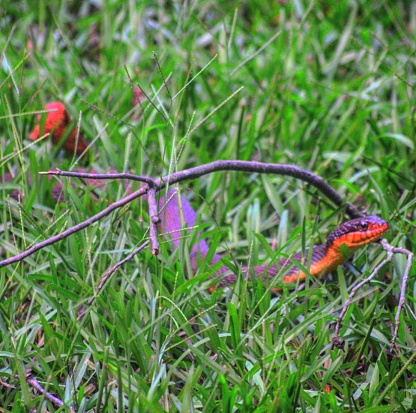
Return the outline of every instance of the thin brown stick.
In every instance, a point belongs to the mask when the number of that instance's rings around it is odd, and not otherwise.
[[[145,241],[144,243],[133,251],[124,259],[118,262],[114,266],[110,268],[102,279],[97,289],[96,295],[101,291],[105,284],[111,276],[118,268],[124,264],[129,261],[136,255],[149,245],[149,241]],[[95,299],[90,299],[87,304],[92,304],[93,300]]]
[[[115,210],[129,203],[135,199],[147,193],[149,187],[145,186],[132,194],[117,201],[110,205],[99,213],[84,221],[70,228],[63,232],[34,245],[23,252],[0,262],[0,268],[22,260],[40,250],[50,245],[52,245],[89,226],[108,215]]]
[[[88,306],[83,306],[78,313],[79,319],[83,318],[88,309],[94,302],[97,298],[99,294],[113,274],[117,271],[119,267],[123,265],[130,260],[136,255],[149,245],[150,241],[148,239],[140,246],[133,251],[124,259],[118,262],[106,272],[106,274],[102,278],[96,292],[94,293],[93,297],[88,300]]]
[[[167,185],[171,185],[182,181],[195,179],[208,174],[219,171],[242,171],[254,173],[269,174],[273,174],[285,176],[290,176],[306,182],[315,187],[332,201],[335,205],[340,206],[345,205],[347,214],[352,218],[358,218],[366,216],[350,203],[346,202],[344,198],[331,186],[321,177],[311,172],[293,165],[273,164],[249,161],[231,160],[221,160],[189,169],[170,174],[162,178],[157,186],[159,190],[163,188]]]
[[[157,224],[161,221],[158,215],[158,209],[157,204],[156,193],[155,189],[151,188],[148,191],[149,214],[150,218],[149,228],[150,232],[150,238],[152,245],[152,255],[159,255],[160,249],[158,238]]]
[[[147,176],[143,176],[126,173],[111,173],[107,174],[87,173],[71,171],[63,171],[58,168],[53,171],[39,172],[40,175],[50,175],[81,178],[100,180],[116,179],[129,180],[137,181],[147,183],[150,187],[154,187],[157,184],[158,180]]]
[[[63,401],[56,396],[45,389],[39,382],[39,381],[33,378],[32,378],[29,373],[26,377],[26,382],[33,388],[41,394],[42,394],[46,397],[45,398],[52,402],[55,406],[62,407],[65,405]]]
[[[400,322],[400,315],[405,302],[406,289],[413,258],[413,253],[405,249],[391,246],[385,239],[379,241],[387,252],[387,256],[373,271],[369,276],[353,288],[338,318],[335,329],[334,336],[332,342],[332,347],[342,348],[345,342],[339,335],[341,326],[346,314],[357,292],[365,285],[371,282],[384,266],[391,262],[394,253],[400,253],[408,256],[407,265],[403,278],[400,297],[398,307],[395,318],[395,327],[390,346],[391,351],[395,345],[397,339]]]
[[[147,182],[147,186],[120,200],[112,204],[101,212],[81,223],[76,225],[61,233],[37,244],[23,252],[0,262],[0,268],[22,260],[31,255],[37,251],[64,239],[96,222],[116,209],[123,206],[148,192],[149,187],[153,187],[157,192],[169,185],[187,180],[195,179],[204,175],[219,171],[241,171],[274,174],[293,177],[304,181],[314,186],[331,200],[335,205],[340,206],[345,204],[346,212],[353,218],[365,216],[358,209],[351,204],[345,201],[341,195],[321,177],[308,171],[292,165],[271,164],[256,162],[228,160],[230,161],[218,161],[168,175],[160,179],[156,179],[149,177],[138,176],[127,174],[89,174],[56,170],[43,173],[47,174],[96,179],[132,179]]]
[[[170,174],[160,179],[123,173],[124,174],[91,174],[75,172],[68,172],[59,170],[43,173],[48,174],[93,179],[129,179],[144,182],[146,186],[130,195],[112,204],[98,214],[79,224],[61,233],[31,247],[24,252],[0,262],[0,268],[15,262],[19,262],[39,250],[55,243],[87,227],[110,213],[116,209],[151,191],[148,199],[151,222],[150,227],[151,238],[154,254],[158,253],[159,249],[156,224],[158,220],[155,194],[167,186],[187,180],[191,180],[218,171],[242,171],[254,173],[267,173],[294,177],[312,185],[325,195],[338,207],[345,205],[346,211],[350,217],[355,218],[365,216],[356,207],[345,201],[341,195],[321,177],[317,175],[293,165],[271,164],[256,162],[229,160],[227,161],[218,161]],[[407,250],[393,247],[383,241],[383,246],[387,251],[388,256],[373,272],[368,278],[353,288],[340,315],[337,323],[333,342],[333,346],[342,346],[343,342],[339,337],[340,326],[351,303],[353,298],[358,290],[373,279],[384,265],[391,261],[393,253],[402,253],[408,255],[408,262],[404,276],[398,308],[395,320],[395,328],[391,345],[394,346],[398,333],[400,314],[405,302],[405,297],[408,278],[414,254]],[[110,276],[122,265],[143,249],[145,245],[142,245],[139,249],[130,254],[126,259],[119,262],[103,278],[98,289],[100,291]]]
[[[398,253],[402,254],[407,255],[407,261],[406,268],[403,274],[402,280],[401,291],[398,305],[395,317],[395,327],[392,339],[390,343],[390,350],[392,351],[394,346],[395,346],[398,335],[398,331],[400,326],[400,316],[406,300],[406,294],[409,276],[413,261],[414,255],[412,252],[406,249],[392,246],[388,244],[386,240],[382,239],[381,243],[387,251],[391,250],[393,254],[394,253]]]
[[[170,185],[188,180],[192,180],[214,172],[225,171],[241,171],[253,173],[282,175],[283,176],[290,176],[308,183],[315,187],[332,201],[335,205],[340,206],[345,205],[347,214],[352,218],[357,218],[365,216],[355,206],[348,202],[331,186],[321,177],[311,172],[293,165],[273,164],[249,161],[231,160],[221,160],[170,174],[160,179],[124,173],[116,174],[97,174],[73,172],[62,171],[58,169],[54,171],[42,172],[42,174],[67,176],[92,179],[129,179],[144,182],[155,188],[156,192]]]

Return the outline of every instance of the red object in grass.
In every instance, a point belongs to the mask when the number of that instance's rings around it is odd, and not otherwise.
[[[137,105],[138,104],[142,101],[144,100],[144,95],[140,88],[137,88],[134,90],[132,102],[133,106]]]
[[[71,120],[70,116],[64,104],[60,102],[51,102],[44,108],[51,111],[47,115],[46,121],[43,129],[41,132],[41,121],[42,115],[38,115],[37,119],[38,123],[30,135],[30,140],[36,140],[46,133],[50,133],[54,145],[57,145],[65,135],[70,124]],[[65,150],[69,155],[73,155],[75,150],[75,144],[77,143],[76,153],[78,155],[84,152],[89,145],[81,133],[79,134],[77,142],[78,129],[74,127],[70,134],[67,138],[63,146]]]

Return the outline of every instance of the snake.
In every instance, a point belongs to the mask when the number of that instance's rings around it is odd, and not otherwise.
[[[335,270],[340,265],[344,263],[358,250],[367,245],[380,239],[391,228],[387,221],[375,215],[345,221],[328,235],[325,243],[314,246],[310,254],[307,248],[304,254],[300,252],[282,260],[269,264],[254,266],[251,271],[249,267],[242,267],[241,272],[247,279],[251,278],[250,273],[266,282],[281,274],[284,283],[293,283],[305,280],[308,274],[314,277],[320,278]],[[166,196],[162,196],[159,201],[161,208],[159,230],[164,234],[169,234],[174,248],[178,248],[183,236],[191,232],[198,222],[199,216],[188,200],[171,190]],[[238,276],[225,265],[219,268],[212,277],[219,280],[215,287],[210,288],[211,292],[216,288],[226,287],[235,284]],[[192,248],[190,255],[191,263],[193,272],[197,272],[199,260],[204,258],[208,255],[209,247],[206,239],[201,239]],[[213,266],[223,258],[218,254],[214,254],[210,265]]]
[[[389,223],[378,216],[373,215],[346,221],[329,234],[325,243],[313,247],[310,252],[308,248],[304,254],[300,252],[288,258],[269,264],[254,266],[252,270],[248,267],[242,267],[241,271],[249,280],[252,274],[257,278],[262,277],[264,281],[283,273],[283,283],[292,283],[302,281],[309,275],[320,278],[333,271],[353,255],[355,251],[370,243],[378,240],[387,232],[390,227]],[[189,202],[172,190],[166,196],[160,198],[160,205],[165,205],[161,217],[160,229],[162,233],[170,234],[174,247],[178,248],[181,241],[184,227],[188,233],[195,227],[198,221],[198,215]],[[49,133],[52,138],[53,144],[58,144],[67,134],[67,128],[70,127],[71,119],[68,111],[62,102],[50,102],[45,108],[48,114],[42,131],[41,114],[37,118],[38,123],[30,135],[30,139],[35,140],[39,139],[42,133]],[[64,148],[68,153],[73,155],[74,151],[79,155],[86,151],[88,144],[75,127],[64,144]],[[209,247],[205,239],[203,239],[193,246],[190,255],[193,272],[197,272],[199,257],[204,258],[208,255]],[[218,287],[224,287],[237,283],[237,274],[231,272],[227,266],[223,265],[216,272],[213,277],[219,277]],[[62,187],[58,184],[53,191],[53,195],[56,200],[62,201]],[[8,174],[0,178],[0,183],[6,183],[12,180],[12,175]],[[210,265],[214,265],[223,258],[218,254],[214,254]]]

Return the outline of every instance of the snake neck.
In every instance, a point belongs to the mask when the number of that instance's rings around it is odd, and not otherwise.
[[[285,283],[291,283],[304,280],[308,274],[317,277],[321,277],[334,270],[352,256],[355,251],[363,246],[380,238],[389,228],[389,223],[376,216],[363,217],[345,222],[334,230],[328,237],[325,244],[317,245],[311,250],[306,250],[304,254],[299,253],[280,261],[269,264],[257,266],[253,268],[243,267],[242,272],[249,280],[252,276],[266,282],[281,274]],[[161,205],[166,205],[161,215],[162,221],[160,228],[162,232],[170,234],[174,247],[178,247],[183,237],[187,235],[198,222],[198,215],[187,200],[177,195],[174,191],[170,191],[167,196],[160,199]],[[208,243],[203,238],[192,248],[191,255],[192,270],[196,273],[201,259],[205,259],[209,251]],[[221,278],[218,287],[230,286],[236,282],[237,276],[226,266],[220,266],[212,277]],[[214,254],[209,264],[213,265],[222,260],[220,255]]]
[[[309,269],[308,273],[315,277],[321,277],[336,269],[340,265],[344,263],[347,259],[351,257],[355,249],[350,248],[342,249],[336,246],[329,246],[325,244],[314,246],[310,259],[309,256],[309,250],[307,249],[304,254],[298,253],[288,258],[281,260],[276,264],[270,264],[255,266],[253,270],[256,277],[263,277],[265,282],[268,279],[273,278],[280,274],[284,275],[283,279],[285,283],[291,283],[304,280],[307,276],[306,272],[297,266],[298,262],[304,267]],[[249,277],[250,272],[248,268],[243,268],[243,272]]]

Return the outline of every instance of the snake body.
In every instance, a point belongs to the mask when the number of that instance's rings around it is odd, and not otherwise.
[[[253,270],[254,276],[258,278],[262,277],[265,281],[282,273],[284,283],[290,283],[305,279],[308,273],[316,277],[320,277],[330,272],[343,263],[358,249],[382,237],[390,227],[388,222],[376,216],[369,216],[348,221],[342,224],[329,235],[325,244],[315,246],[309,254],[308,249],[304,254],[298,253],[289,258],[267,265],[254,266]],[[161,217],[161,232],[170,234],[174,247],[178,248],[183,232],[182,228],[192,228],[197,224],[198,216],[196,212],[185,198],[179,197],[174,191],[170,191],[167,197],[160,198],[160,205],[165,205]],[[41,125],[42,114],[38,116],[38,123],[30,135],[30,139],[37,140],[44,134],[49,133],[54,144],[58,144],[64,137],[68,136],[67,129],[71,123],[70,116],[63,102],[52,102],[45,107],[48,112],[45,123]],[[79,155],[86,151],[88,144],[75,128],[71,132],[64,145],[65,150],[72,156],[74,152]],[[206,257],[209,251],[208,243],[203,239],[194,246],[190,254],[193,270],[196,271],[198,266],[198,256]],[[235,284],[237,277],[225,266],[221,266],[214,276],[220,278],[219,287]],[[53,194],[54,198],[59,201],[63,200],[61,184],[54,187]],[[0,184],[10,182],[13,178],[11,174],[0,175]],[[221,255],[214,254],[211,266],[221,260]],[[243,267],[242,272],[249,278],[251,273],[247,267]],[[301,270],[295,263],[300,263],[303,267],[307,268],[307,272]],[[19,193],[15,190],[12,195],[18,197]],[[101,186],[102,182],[91,186]]]
[[[296,266],[296,262],[308,269],[308,273],[316,277],[321,277],[334,270],[352,256],[354,252],[364,246],[381,238],[390,227],[388,222],[377,216],[369,216],[346,221],[328,235],[326,243],[313,247],[310,255],[308,249],[305,254],[299,253],[295,254],[290,258],[283,259],[275,263],[257,266],[253,267],[253,273],[256,278],[263,278],[265,282],[280,274],[284,274],[283,279],[284,283],[292,283],[306,278],[307,274]],[[170,234],[174,248],[177,248],[184,233],[189,233],[198,222],[198,215],[189,202],[184,198],[179,196],[171,190],[167,197],[160,198],[160,205],[165,205],[160,215],[161,219],[160,229],[162,233]],[[190,256],[194,273],[198,266],[198,254],[203,258],[208,254],[209,248],[206,240],[202,239],[193,247]],[[218,287],[230,286],[236,282],[237,276],[231,272],[228,267],[223,266],[214,274],[219,280]],[[212,260],[211,266],[221,260],[221,255],[215,254]],[[241,271],[249,278],[250,270],[244,266]]]

